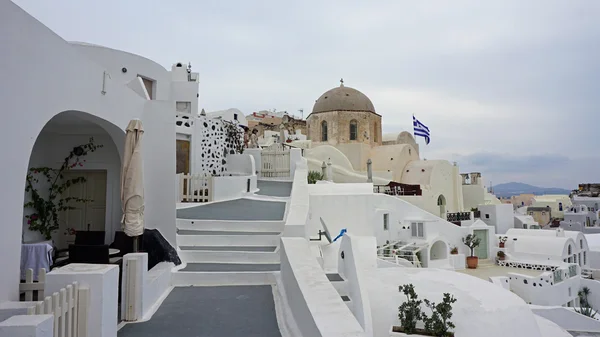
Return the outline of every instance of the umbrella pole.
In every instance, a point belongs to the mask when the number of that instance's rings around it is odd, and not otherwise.
[[[139,244],[138,246],[139,242],[139,236],[135,236],[137,237],[134,237],[133,242],[133,252],[135,253],[139,251]]]

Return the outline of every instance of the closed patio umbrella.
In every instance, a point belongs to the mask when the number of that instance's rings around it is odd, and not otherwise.
[[[121,223],[123,231],[130,237],[135,237],[133,251],[138,251],[138,236],[142,235],[144,231],[144,219],[143,215],[144,207],[143,168],[141,148],[143,129],[142,122],[137,119],[132,119],[127,126],[121,177],[121,199],[123,215]]]

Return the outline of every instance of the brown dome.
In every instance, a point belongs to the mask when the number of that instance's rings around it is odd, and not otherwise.
[[[374,107],[370,99],[365,95],[359,91],[351,87],[347,87],[342,84],[341,86],[332,89],[326,92],[316,100],[312,113],[316,113],[334,111],[350,111],[371,112],[375,113]]]

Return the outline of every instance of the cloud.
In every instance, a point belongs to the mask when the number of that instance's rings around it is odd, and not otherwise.
[[[559,176],[566,183],[600,179],[586,163],[586,158],[597,151],[596,133],[599,125],[597,83],[600,76],[600,23],[600,1],[565,2],[561,0],[501,1],[460,0],[448,2],[382,0],[377,2],[319,1],[284,2],[275,0],[242,1],[190,0],[149,2],[141,0],[106,0],[101,2],[64,0],[59,3],[35,0],[14,0],[19,5],[67,40],[85,41],[136,53],[157,61],[168,69],[173,62],[191,61],[194,70],[200,73],[200,107],[209,111],[235,107],[246,113],[273,108],[295,112],[302,108],[307,116],[319,95],[339,84],[338,79],[368,95],[383,118],[384,132],[411,131],[411,114],[415,115],[432,129],[432,143],[420,149],[424,157],[452,160],[458,154],[465,165],[476,167],[486,176],[496,179],[518,178],[527,183],[538,181],[543,185],[552,185]]]

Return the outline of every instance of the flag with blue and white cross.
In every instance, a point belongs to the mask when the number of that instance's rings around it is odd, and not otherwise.
[[[415,118],[414,114],[413,116],[413,120],[414,134],[416,136],[424,137],[425,139],[426,144],[430,144],[430,131],[428,127]]]

